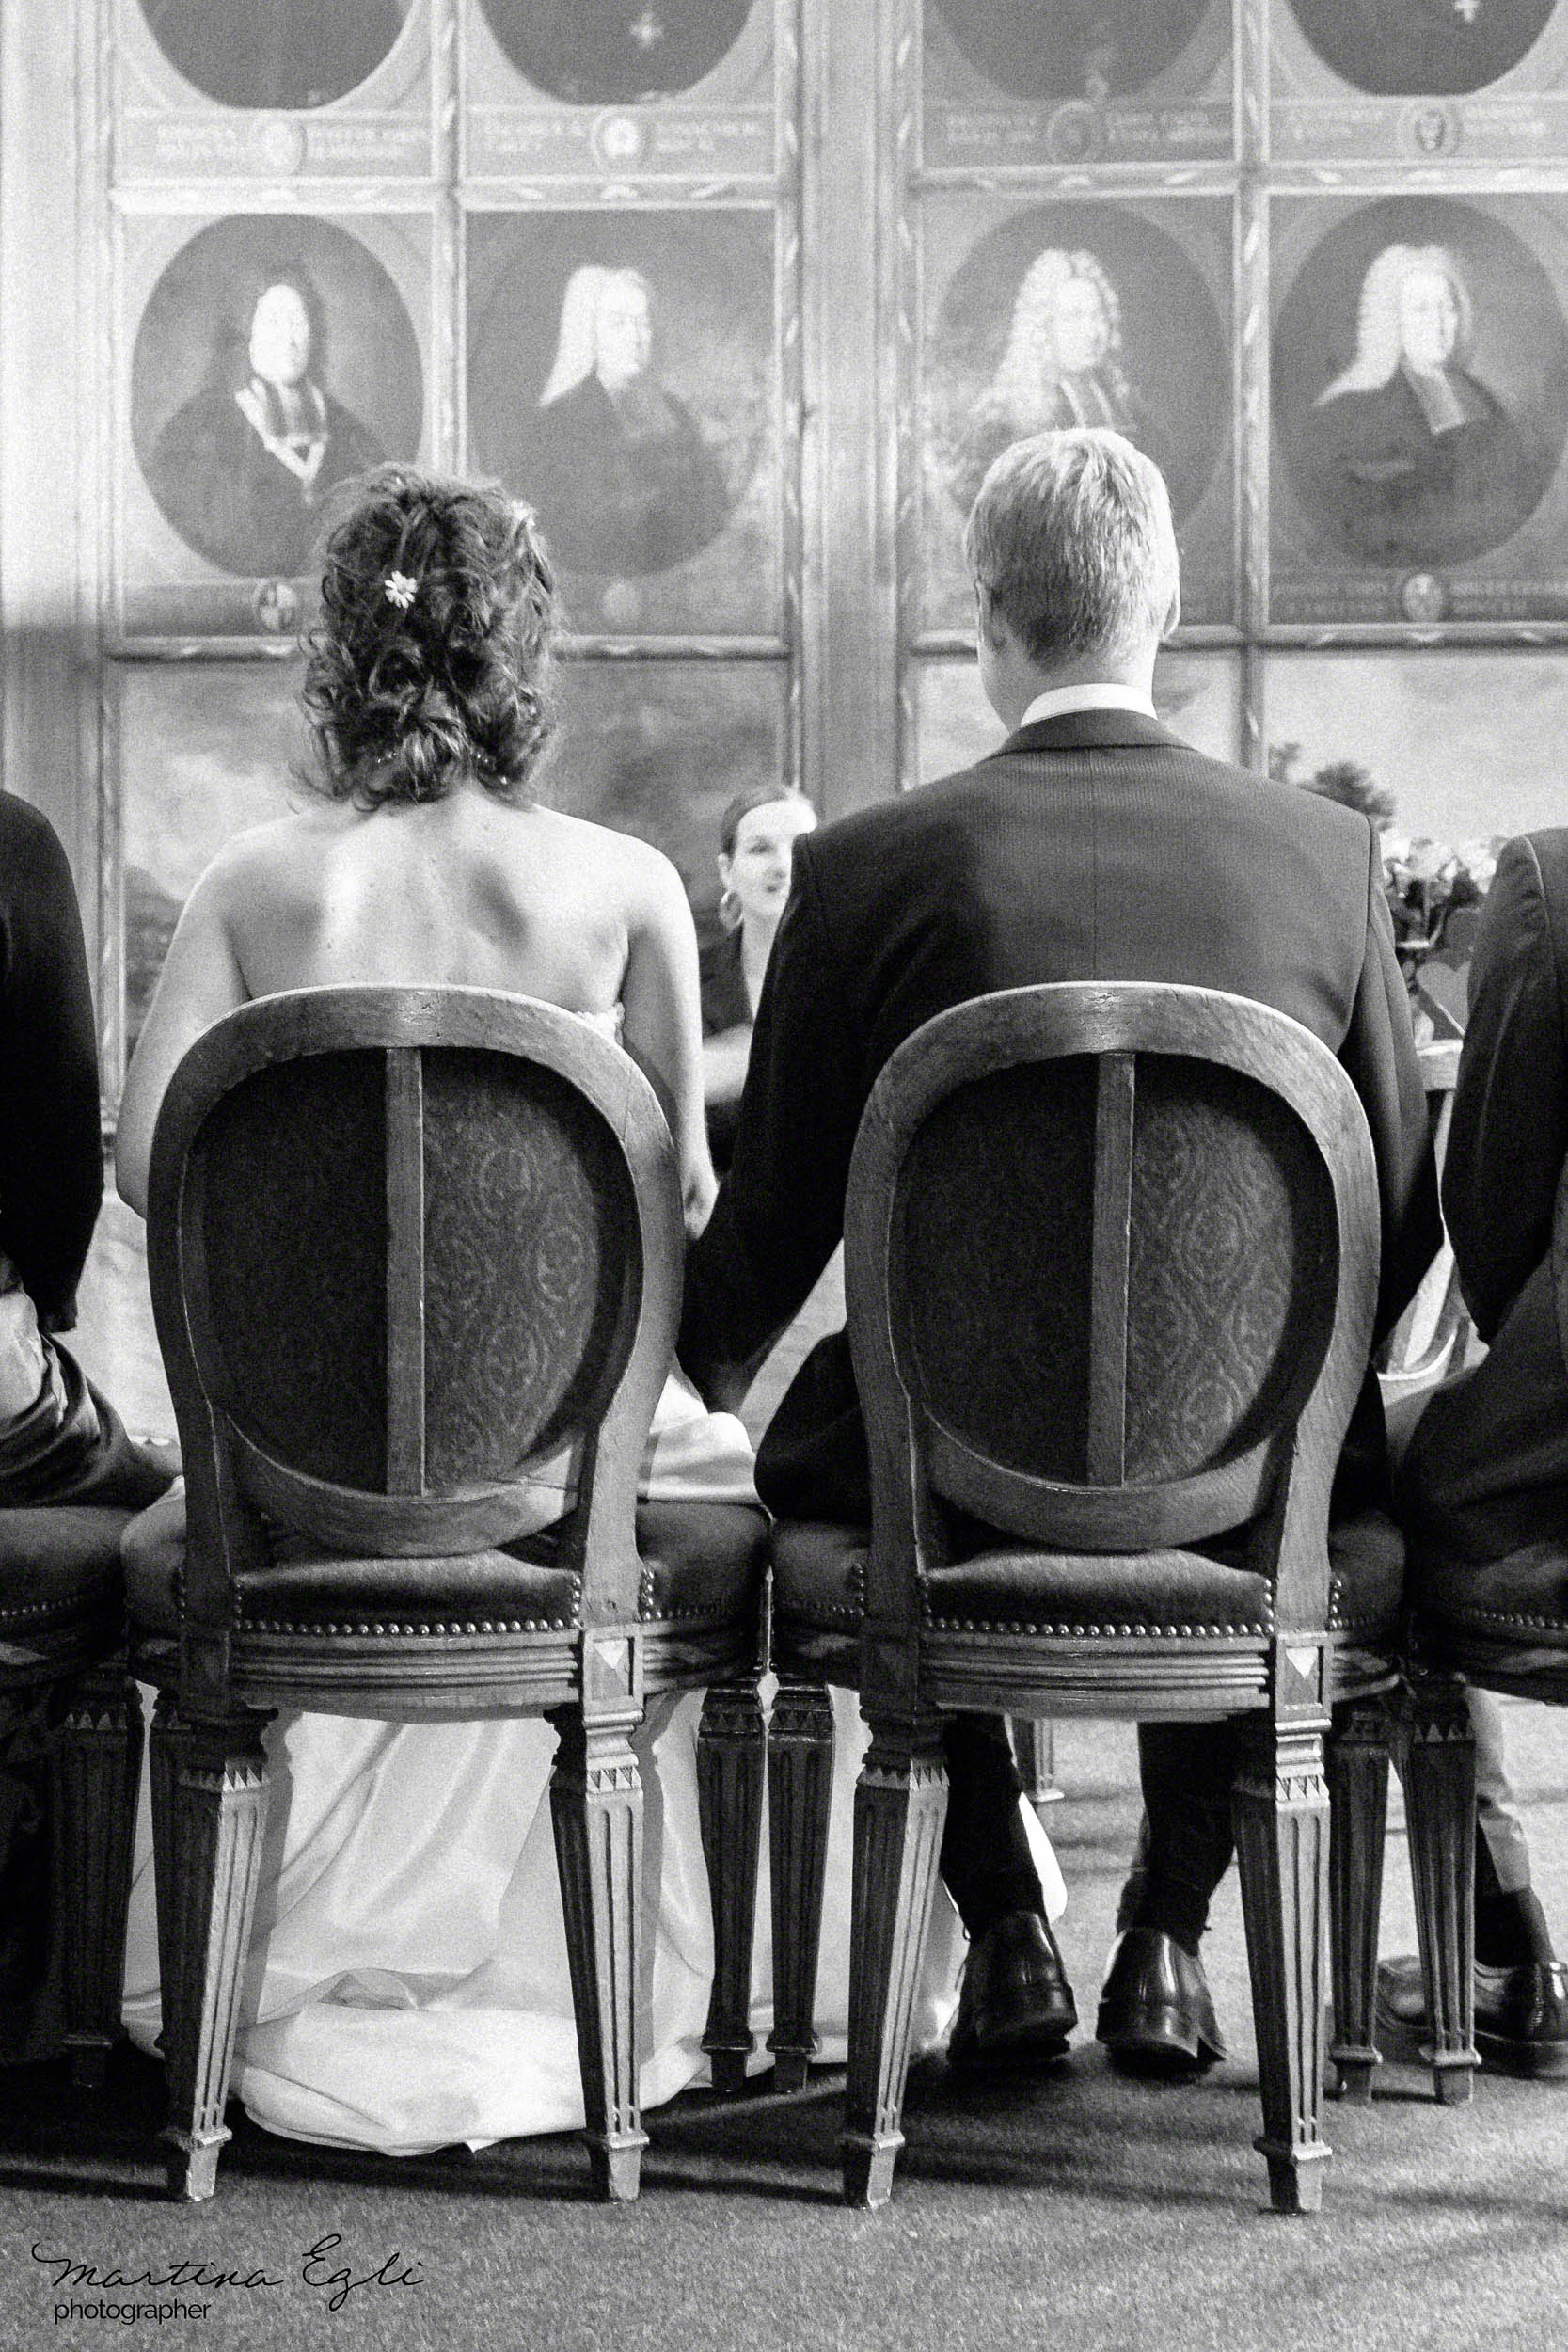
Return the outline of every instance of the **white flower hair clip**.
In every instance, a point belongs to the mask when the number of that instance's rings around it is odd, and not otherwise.
[[[415,579],[402,571],[394,570],[386,577],[383,584],[386,599],[406,612],[417,597],[418,584]]]

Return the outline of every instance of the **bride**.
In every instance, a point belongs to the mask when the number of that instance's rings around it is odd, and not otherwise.
[[[322,612],[303,685],[317,755],[309,804],[230,843],[199,881],[182,914],[126,1082],[117,1149],[120,1192],[143,1215],[157,1107],[180,1057],[204,1030],[245,1000],[295,988],[350,982],[466,984],[543,998],[618,1036],[660,1092],[676,1143],[689,1230],[701,1231],[715,1193],[704,1126],[697,954],[692,920],[676,869],[650,845],[550,810],[529,788],[551,732],[550,652],[557,613],[549,561],[530,512],[501,494],[389,466],[370,476],[326,544]],[[256,2122],[291,2136],[403,2153],[580,2125],[583,2112],[546,1788],[555,1733],[538,1720],[403,1725],[311,1714],[277,1717],[267,1734],[277,1778],[236,2064],[238,2094]],[[638,1739],[646,1788],[643,2106],[657,2105],[701,2075],[712,1941],[694,1793],[698,1693],[652,1708]],[[664,1501],[754,1502],[749,1444],[737,1419],[709,1413],[676,1372],[664,1391],[642,1468],[642,1492]],[[841,2054],[847,2008],[849,1814],[863,1739],[852,1701],[839,1692],[835,1815],[818,2009],[825,2055]],[[127,1963],[126,2025],[145,2048],[159,2031],[156,1943],[145,1790]],[[130,1590],[169,1578],[184,1536],[179,1492],[134,1523],[125,1547]],[[919,2036],[936,2040],[948,2016],[961,1932],[942,1897],[931,1937]],[[753,2028],[768,2026],[766,1885],[759,1910]]]

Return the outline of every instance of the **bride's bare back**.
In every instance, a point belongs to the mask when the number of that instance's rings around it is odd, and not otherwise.
[[[430,803],[391,803],[368,812],[342,802],[323,803],[236,838],[203,875],[182,916],[132,1065],[120,1110],[117,1159],[120,1192],[142,1210],[153,1123],[169,1078],[187,1047],[218,1018],[251,998],[298,988],[361,982],[480,986],[530,995],[590,1016],[624,1008],[624,1041],[659,1086],[674,1127],[691,1219],[705,1216],[712,1190],[702,1121],[697,963],[692,921],[676,869],[648,844],[535,805],[509,803],[467,782]]]
[[[310,634],[300,699],[311,723],[322,799],[231,842],[201,878],[181,916],[128,1076],[119,1116],[117,1170],[123,1198],[143,1212],[155,1115],[176,1066],[198,1035],[247,1000],[286,991],[337,984],[468,985],[530,995],[591,1017],[624,1009],[623,1041],[661,1090],[676,1143],[690,1229],[705,1222],[715,1190],[703,1118],[698,972],[693,922],[676,869],[651,846],[537,805],[530,783],[552,730],[546,686],[557,615],[552,567],[529,510],[499,490],[388,465],[368,476],[325,544],[320,620]]]

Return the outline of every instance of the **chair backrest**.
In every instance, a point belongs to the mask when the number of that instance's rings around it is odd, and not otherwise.
[[[185,1608],[212,1623],[259,1533],[259,1516],[336,1549],[419,1556],[464,1553],[508,1540],[536,1516],[528,1472],[573,1448],[578,1504],[566,1539],[585,1573],[585,1620],[635,1609],[634,1482],[678,1323],[683,1216],[671,1137],[653,1090],[630,1059],[569,1013],[535,1001],[472,989],[345,987],[258,999],[214,1026],[183,1057],[160,1110],[152,1152],[148,1240],[153,1304],[185,1453],[192,1533]]]
[[[1126,1553],[1200,1541],[1274,1514],[1266,1555],[1285,1620],[1327,1602],[1327,1489],[1369,1357],[1379,1259],[1378,1195],[1370,1136],[1355,1090],[1329,1050],[1288,1016],[1219,992],[1157,984],[1072,983],[1009,991],[953,1008],[909,1039],[879,1073],[858,1136],[847,1196],[846,1270],[851,1347],[873,1454],[874,1540],[866,1604],[907,1617],[912,1581],[944,1555],[933,1495],[989,1525],[1050,1549]]]

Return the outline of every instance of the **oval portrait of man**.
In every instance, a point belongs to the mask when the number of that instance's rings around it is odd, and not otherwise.
[[[966,515],[992,459],[1013,441],[1040,431],[1079,426],[1108,426],[1126,435],[1159,464],[1168,485],[1178,526],[1194,511],[1212,479],[1227,441],[1230,407],[1229,337],[1201,271],[1175,237],[1140,215],[1104,203],[1068,200],[1031,207],[981,237],[955,273],[932,333],[927,376],[932,458],[957,507]]]
[[[484,17],[503,50],[521,73],[542,92],[575,103],[624,103],[689,91],[723,60],[747,23],[754,0],[481,0]]]
[[[168,262],[151,292],[138,328],[132,363],[131,419],[135,453],[160,512],[190,548],[227,572],[245,578],[297,577],[309,569],[328,497],[340,485],[386,459],[418,454],[423,416],[422,369],[416,331],[389,274],[359,240],[330,222],[307,216],[235,215],[199,230]]]
[[[1356,89],[1374,95],[1458,95],[1480,90],[1519,64],[1543,32],[1556,0],[1288,0],[1291,10],[1319,58]]]
[[[569,572],[618,579],[656,574],[685,562],[719,536],[750,482],[767,428],[771,349],[772,262],[770,224],[754,215],[495,215],[478,227],[479,271],[470,263],[469,428],[476,465],[499,476],[537,509],[557,561]]]
[[[402,31],[412,0],[140,0],[143,13],[166,58],[204,95],[229,106],[277,109],[318,107],[342,97],[365,80],[386,58]]]
[[[1367,205],[1330,230],[1303,260],[1281,307],[1275,336],[1273,379],[1278,445],[1291,485],[1315,529],[1339,553],[1392,569],[1463,564],[1500,546],[1528,518],[1549,485],[1568,440],[1568,330],[1549,272],[1502,219],[1447,199],[1392,198]]]
[[[940,19],[964,59],[1001,91],[1026,100],[1063,102],[1075,99],[1097,104],[1110,97],[1138,92],[1171,67],[1194,39],[1210,9],[1210,0],[927,0],[927,23]]]

